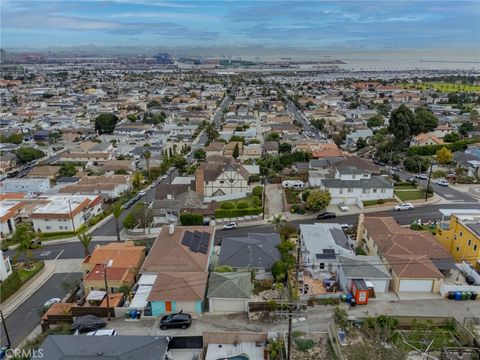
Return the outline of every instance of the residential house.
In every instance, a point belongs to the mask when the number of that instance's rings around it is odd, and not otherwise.
[[[43,351],[32,351],[32,360],[44,359],[53,360],[72,360],[81,357],[93,360],[98,360],[102,358],[121,359],[145,359],[168,360],[168,345],[171,339],[169,336],[134,336],[130,335],[126,336],[83,336],[61,335],[49,335],[41,344],[39,348]]]
[[[473,145],[469,145],[465,151],[466,155],[467,154],[473,155],[476,159],[476,160],[480,160],[480,144],[471,144]]]
[[[112,175],[116,173],[117,172],[121,172],[131,174],[135,169],[135,162],[132,160],[112,160],[102,163],[99,167],[101,171],[103,171],[108,175]]]
[[[257,278],[271,278],[271,268],[276,261],[280,260],[280,253],[277,247],[280,243],[280,236],[276,233],[248,233],[246,236],[228,237],[223,238],[220,252],[219,265],[227,265],[239,271],[248,271],[255,270]]]
[[[100,194],[105,198],[114,199],[119,197],[124,192],[131,188],[130,176],[126,175],[107,175],[103,176],[83,176],[78,183],[64,186],[59,191],[60,193],[67,194]]]
[[[74,231],[78,230],[91,217],[102,213],[102,197],[94,195],[53,195],[46,198],[46,203],[37,207],[30,215],[31,220],[35,231],[42,232],[51,232]]]
[[[373,136],[373,133],[371,129],[367,128],[363,129],[358,129],[346,135],[345,141],[342,147],[346,149],[352,149],[356,148],[357,141],[361,138],[361,139],[366,140]]]
[[[336,144],[332,143],[318,143],[320,144],[310,145],[308,146],[307,151],[311,152],[313,158],[316,159],[323,158],[338,157],[342,157],[343,155],[342,151],[340,150]]]
[[[3,180],[0,184],[0,191],[3,193],[42,193],[46,192],[50,190],[50,183],[48,179],[14,178],[9,178]]]
[[[375,176],[368,172],[351,166],[338,166],[333,178],[328,178],[320,179],[321,184],[321,188],[329,190],[332,198],[331,204],[344,203],[348,205],[360,205],[360,201],[368,201],[382,199],[390,199],[394,197],[394,187],[384,176]]]
[[[33,167],[27,175],[27,177],[32,178],[43,178],[51,180],[55,179],[59,174],[60,168],[62,167],[58,166],[54,166],[47,165],[43,166],[37,166]]]
[[[300,224],[300,241],[302,261],[304,265],[304,269],[311,277],[318,278],[329,278],[338,271],[339,265],[337,258],[338,255],[347,256],[353,256],[352,244],[347,237],[339,224],[329,223],[317,223],[315,224]]]
[[[239,155],[240,156],[244,155],[243,154],[243,143],[241,142],[233,141],[226,144],[223,149],[223,155],[226,156],[233,156],[233,154],[236,146],[237,147],[238,145]]]
[[[215,227],[197,226],[175,226],[171,224],[162,228],[149,253],[141,270],[142,275],[157,275],[155,282],[147,299],[147,307],[153,316],[180,311],[202,313],[206,292],[210,259],[213,249],[213,242],[215,231]]]
[[[251,299],[253,288],[253,284],[251,278],[251,274],[248,272],[232,272],[218,273],[214,272],[210,274],[207,298],[209,302],[209,312],[219,312],[223,313],[236,312],[248,312],[248,304]]]
[[[208,163],[202,163],[196,171],[195,176],[195,184],[197,193],[209,197],[217,197],[227,195],[235,195],[238,197],[245,197],[251,189],[248,183],[248,179],[251,174],[241,165],[232,160],[228,164]]]
[[[207,157],[213,155],[223,155],[223,149],[225,145],[223,142],[211,142],[205,149]]]
[[[19,214],[25,203],[21,201],[9,200],[8,199],[0,201],[0,239],[13,233],[16,228],[16,224],[20,221]]]
[[[410,145],[411,146],[416,146],[435,145],[439,145],[444,144],[443,140],[432,134],[429,133],[425,134],[423,133],[416,136],[411,140]]]
[[[241,157],[243,159],[257,158],[261,157],[263,152],[262,147],[260,144],[251,144],[243,146],[243,153]]]
[[[92,291],[96,291],[105,290],[105,276],[107,280],[107,284],[110,293],[117,293],[122,286],[132,287],[135,283],[137,275],[145,258],[145,246],[135,246],[132,242],[128,241],[126,242],[115,242],[109,243],[103,246],[99,246],[82,262],[82,270],[84,275],[83,284],[85,293],[88,294]]]
[[[480,261],[480,210],[468,209],[459,209],[455,210],[439,209],[443,216],[451,217],[448,223],[443,221],[437,225],[436,237],[443,247],[448,250],[457,263],[464,261],[469,263],[474,266]]]
[[[12,274],[13,270],[11,263],[10,256],[4,256],[2,251],[0,248],[0,281],[4,281],[8,276]]]
[[[0,155],[0,173],[3,173],[8,171],[14,167],[16,163],[16,158],[15,154],[8,152],[10,153],[4,153]]]
[[[113,153],[97,152],[77,152],[69,151],[61,154],[60,157],[60,161],[65,162],[90,162],[94,163],[103,162],[109,161],[113,159]]]
[[[417,231],[402,227],[391,217],[371,217],[360,214],[357,230],[357,244],[363,248],[369,256],[380,256],[392,277],[390,284],[390,289],[395,292],[439,292],[445,276],[454,265],[453,259],[446,249],[442,246],[430,232],[424,231]]]
[[[265,141],[263,145],[263,150],[264,154],[274,155],[278,155],[279,143],[276,141]]]
[[[362,280],[373,285],[375,293],[385,293],[389,291],[389,285],[391,278],[391,276],[388,270],[383,263],[380,257],[376,256],[336,256],[339,263],[338,274],[338,278],[342,289],[346,291],[351,291],[352,287],[352,282],[355,280]]]
[[[437,137],[441,139],[445,137],[445,135],[449,134],[455,131],[456,129],[457,128],[453,126],[448,123],[444,124],[442,124],[437,126],[433,131],[428,134],[430,134]]]

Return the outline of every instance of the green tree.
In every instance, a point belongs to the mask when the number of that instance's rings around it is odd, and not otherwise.
[[[460,139],[459,133],[453,132],[445,135],[443,140],[449,143],[459,141]]]
[[[118,117],[115,115],[110,113],[106,113],[100,115],[96,117],[95,122],[95,131],[96,131],[100,134],[112,134],[116,125],[118,121]]]
[[[325,208],[329,205],[331,200],[331,196],[328,190],[311,190],[306,202],[308,207],[311,211],[318,211]]]
[[[206,153],[204,149],[198,149],[194,151],[194,158],[200,161],[204,161],[206,158]]]
[[[261,198],[263,194],[263,187],[261,186],[256,186],[252,189],[252,193],[253,195],[258,197]]]
[[[465,122],[467,123],[462,123],[459,128],[459,133],[465,136],[470,132],[474,130],[474,125],[470,122]]]
[[[31,265],[29,264],[34,261],[34,256],[31,247],[32,243],[33,233],[30,227],[26,224],[18,224],[12,236],[12,241],[17,244],[18,244],[15,250],[14,258],[17,259],[23,255],[25,259],[25,265],[27,268]]]
[[[138,117],[134,114],[129,114],[128,116],[127,114],[127,119],[131,122],[133,123],[136,122],[137,118]]]
[[[383,117],[379,114],[372,117],[367,120],[367,127],[371,128],[375,127],[379,127],[384,125],[384,121]]]
[[[59,170],[59,176],[64,177],[72,177],[76,175],[77,171],[77,170],[74,164],[72,163],[65,163],[63,164],[62,164]]]
[[[284,280],[286,275],[287,270],[287,266],[282,260],[278,260],[278,261],[274,263],[271,269],[272,275],[274,277],[275,281],[280,282]]]
[[[29,147],[23,147],[19,149],[18,149],[15,154],[17,159],[17,162],[22,165],[26,164],[43,157],[46,155],[43,151]]]
[[[239,147],[238,143],[236,143],[233,151],[232,155],[236,160],[239,156]]]
[[[435,129],[438,125],[438,120],[432,112],[424,108],[420,108],[415,111],[415,119],[414,124],[410,124],[411,131],[412,135],[417,135],[423,133],[429,132]]]
[[[361,137],[357,139],[356,146],[357,150],[359,150],[367,146],[368,145],[366,140]]]
[[[23,134],[21,133],[15,133],[8,136],[0,135],[0,142],[3,143],[21,144],[23,141]]]
[[[269,133],[265,138],[265,141],[278,141],[280,139],[280,135],[279,134],[275,132],[273,132]]]
[[[91,242],[92,238],[92,235],[88,233],[78,234],[78,238],[84,249],[84,256],[85,258],[89,256],[89,246]]]
[[[186,159],[182,156],[178,154],[176,154],[170,159],[172,166],[173,166],[179,170],[179,172],[183,173],[185,171],[185,167],[187,164]]]
[[[180,214],[180,222],[182,226],[196,226],[203,225],[203,216],[199,214],[184,212]]]
[[[132,185],[135,190],[140,189],[144,179],[142,173],[139,171],[135,171],[132,176]]]
[[[445,165],[451,163],[451,162],[453,159],[453,155],[451,149],[450,151],[447,147],[443,147],[437,151],[436,155],[437,163]]]
[[[388,131],[394,136],[396,144],[401,146],[408,139],[409,139],[412,134],[410,130],[410,126],[415,120],[413,112],[403,104],[402,105],[393,111],[392,111],[388,127]]]
[[[279,215],[274,215],[272,219],[270,221],[272,224],[276,229],[278,232],[281,227],[286,221],[281,214],[277,214]]]
[[[131,212],[127,214],[123,221],[123,226],[128,229],[133,229],[136,225],[136,220],[134,214]]]
[[[404,159],[403,163],[405,168],[407,171],[415,173],[420,172],[424,172],[429,168],[430,164],[429,160],[420,156],[416,155],[414,156],[410,156]]]
[[[120,234],[119,223],[119,219],[121,215],[123,210],[122,208],[122,204],[118,201],[112,205],[112,213],[114,217],[115,221],[116,234],[117,238],[117,242],[120,242]]]
[[[278,148],[278,151],[281,153],[291,153],[292,151],[292,145],[288,143],[281,143]]]

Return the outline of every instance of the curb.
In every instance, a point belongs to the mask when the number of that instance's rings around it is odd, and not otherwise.
[[[55,270],[55,266],[52,262],[51,269],[47,269],[47,266],[50,267],[50,263],[45,263],[44,268],[24,285],[16,295],[2,304],[2,309],[6,317],[7,317],[17,308],[29,297],[43,285],[53,274]],[[38,281],[38,283],[34,283]]]

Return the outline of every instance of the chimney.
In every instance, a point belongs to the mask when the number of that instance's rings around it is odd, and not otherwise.
[[[204,195],[204,170],[202,169],[197,169],[195,173],[195,188],[196,192],[200,195]]]
[[[174,234],[174,232],[175,228],[173,224],[169,224],[168,227],[168,232],[170,236]]]

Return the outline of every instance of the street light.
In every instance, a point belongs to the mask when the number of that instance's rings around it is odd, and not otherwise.
[[[104,278],[106,295],[107,305],[107,311],[108,321],[110,321],[111,320],[110,309],[109,297],[107,279],[107,268],[111,267],[113,263],[113,260],[109,259],[103,266],[104,266]]]

